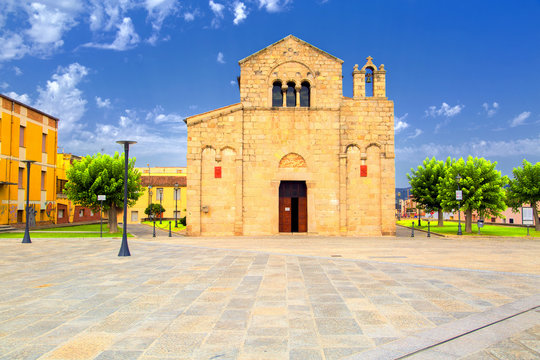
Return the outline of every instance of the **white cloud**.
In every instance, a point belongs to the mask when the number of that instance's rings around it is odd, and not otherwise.
[[[14,92],[8,92],[6,95],[11,98],[21,102],[28,105],[31,105],[31,100],[28,94],[20,94],[20,95]]]
[[[234,13],[235,17],[233,21],[234,24],[237,25],[247,18],[247,16],[246,7],[244,3],[237,1],[236,1],[233,6],[234,6]]]
[[[465,106],[463,105],[456,105],[452,107],[448,104],[444,102],[443,102],[440,108],[436,109],[438,108],[435,106],[430,106],[425,112],[427,116],[433,116],[431,117],[441,116],[452,117],[460,113],[461,111]]]
[[[14,66],[13,69],[14,71],[16,76],[20,76],[24,73],[23,72],[18,66]]]
[[[472,141],[456,145],[444,145],[437,143],[430,143],[400,148],[396,148],[396,155],[403,159],[416,159],[420,153],[422,158],[435,156],[436,158],[443,159],[449,156],[457,158],[461,157],[465,157],[469,155],[490,158],[516,156],[527,156],[531,155],[536,156],[540,153],[540,135],[535,138],[528,138],[512,140],[492,141],[480,140],[482,141]]]
[[[195,18],[195,13],[193,12],[185,12],[183,16],[185,21],[188,22],[190,22],[194,20]]]
[[[493,102],[491,105],[487,103],[483,103],[482,106],[483,107],[485,112],[488,117],[493,117],[491,116],[495,115],[499,108],[499,104],[497,102]]]
[[[223,64],[225,63],[224,56],[222,52],[218,52],[217,58],[217,62]]]
[[[178,0],[145,0],[145,7],[148,12],[148,17],[150,20],[152,25],[153,33],[148,42],[154,45],[158,38],[158,34],[162,27],[164,20],[169,16],[177,12],[179,7]]]
[[[186,141],[186,126],[179,115],[166,113],[162,107],[158,106],[142,118],[136,110],[127,109],[119,117],[117,123],[109,124],[102,123],[97,125],[93,131],[79,131],[60,145],[67,150],[78,154],[95,153],[100,149],[107,153],[122,152],[122,148],[113,142],[123,136],[138,142],[130,148],[130,157],[136,157],[138,161],[144,158],[144,163],[153,162],[158,158],[165,159],[161,165],[179,164],[185,159],[187,142]],[[166,126],[157,126],[146,118],[156,114],[172,121]]]
[[[395,123],[394,130],[396,134],[409,127],[409,124],[404,120],[408,117],[408,113],[407,113],[401,117],[396,117],[395,119]]]
[[[3,37],[0,37],[0,44],[2,44],[0,47],[0,61],[6,61],[10,60],[19,59],[25,56],[30,50],[28,46],[24,43],[24,39],[18,34],[11,32],[6,32]]]
[[[531,114],[531,112],[530,111],[526,111],[521,113],[520,114],[513,118],[510,124],[510,127],[514,127],[519,126],[524,124],[525,120],[529,118]]]
[[[111,106],[111,104],[110,99],[103,99],[100,97],[96,96],[95,98],[97,107],[100,108],[110,108]]]
[[[211,26],[215,28],[219,27],[220,23],[220,20],[224,18],[224,14],[223,14],[225,6],[223,4],[217,3],[211,0],[209,0],[209,5],[211,9],[214,14],[214,18],[212,19]]]
[[[5,90],[6,89],[10,86],[9,85],[8,83],[4,81],[5,82],[0,83],[0,88]]]
[[[278,12],[282,10],[286,7],[287,4],[291,2],[291,0],[259,0],[259,8],[263,8],[263,7],[269,12]]]
[[[237,85],[238,82],[237,81],[231,80],[230,82],[231,86],[233,86]]]
[[[90,47],[120,51],[123,51],[134,48],[139,41],[139,37],[134,28],[131,18],[124,17],[121,24],[117,25],[117,29],[118,29],[115,40],[110,44],[88,43],[83,46]]]
[[[155,124],[168,123],[183,123],[183,117],[177,114],[172,113],[168,114],[164,113],[164,109],[160,106],[156,106],[152,111],[147,113],[146,118],[147,121],[151,121],[153,120]]]
[[[415,129],[415,130],[414,134],[411,135],[406,138],[408,139],[412,139],[416,138],[422,134],[424,132],[420,129]]]
[[[28,10],[29,12],[29,21],[31,28],[25,31],[33,43],[33,50],[38,53],[49,54],[64,44],[62,38],[64,33],[76,25],[76,23],[71,14],[63,11],[57,7],[50,7],[42,3],[33,2]]]
[[[85,107],[87,102],[83,97],[83,93],[77,87],[82,80],[88,73],[88,68],[77,63],[74,63],[65,68],[60,67],[48,82],[46,88],[38,88],[39,95],[35,105],[35,107],[60,119],[59,123],[60,133],[63,137],[69,137],[71,131],[80,127],[79,121],[86,111]]]

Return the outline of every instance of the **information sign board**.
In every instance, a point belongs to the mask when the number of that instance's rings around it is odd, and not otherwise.
[[[462,191],[460,190],[456,190],[456,200],[461,201],[462,199]]]
[[[534,225],[533,208],[531,207],[522,207],[522,224],[527,225]]]
[[[98,195],[98,201],[105,201],[106,199],[106,195]]]

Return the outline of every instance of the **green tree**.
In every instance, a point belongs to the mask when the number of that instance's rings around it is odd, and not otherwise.
[[[73,163],[66,173],[68,181],[64,189],[64,193],[72,201],[76,204],[94,209],[99,209],[100,203],[97,198],[98,195],[106,195],[106,200],[102,202],[104,210],[108,212],[109,231],[113,233],[118,231],[117,222],[117,209],[123,208],[124,194],[124,174],[125,170],[124,155],[120,156],[117,151],[113,157],[106,154],[101,154],[89,155]],[[135,158],[129,159],[128,170],[128,205],[134,205],[137,199],[142,195],[141,188],[141,175],[139,171],[134,168],[135,162]]]
[[[462,157],[458,161],[454,161],[448,169],[444,178],[441,183],[439,194],[443,209],[447,210],[458,209],[458,203],[460,207],[465,213],[465,231],[471,233],[472,231],[472,212],[477,211],[478,215],[482,218],[489,215],[496,216],[501,216],[501,211],[506,210],[504,186],[508,183],[508,178],[495,169],[497,162],[491,162],[482,158],[472,158],[470,155],[465,162]],[[462,191],[462,201],[458,202],[456,198],[456,191],[458,188],[458,183],[455,179],[459,173],[461,179],[459,186]]]
[[[407,174],[407,177],[411,186],[411,192],[413,200],[422,208],[430,211],[433,210],[438,212],[438,226],[443,226],[443,212],[440,198],[438,197],[439,191],[439,185],[446,173],[446,166],[444,162],[436,160],[434,156],[431,160],[427,158],[423,161],[423,165],[419,165],[416,171],[411,167],[411,174]],[[450,159],[448,159],[446,164],[449,164]]]
[[[152,203],[145,209],[144,213],[150,217],[150,218],[154,218],[156,215],[161,214],[166,211],[165,210],[164,208],[161,204],[157,203]]]
[[[523,204],[528,204],[532,207],[535,220],[535,227],[536,231],[540,231],[540,221],[538,212],[538,208],[540,204],[540,161],[533,165],[527,161],[523,160],[523,168],[519,167],[513,169],[514,179],[509,181],[509,186],[507,190],[508,204],[516,213]]]

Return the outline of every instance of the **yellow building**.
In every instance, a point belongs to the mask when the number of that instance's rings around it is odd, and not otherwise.
[[[143,194],[134,206],[128,208],[128,223],[139,223],[148,216],[144,212],[150,203],[161,203],[165,210],[162,219],[175,220],[175,209],[177,209],[176,218],[179,219],[185,216],[186,204],[186,167],[146,167],[144,168],[136,168],[142,173],[141,180],[143,190]],[[124,221],[121,209],[118,213],[118,222]]]
[[[99,211],[95,211],[89,208],[73,204],[63,192],[64,187],[68,180],[66,174],[67,171],[73,162],[81,159],[81,157],[68,153],[59,153],[57,156],[57,161],[56,184],[57,208],[56,215],[58,224],[83,222],[92,221],[96,221],[100,219]]]
[[[29,202],[36,212],[36,223],[45,222],[54,222],[56,211],[55,201],[56,197],[55,180],[57,139],[58,119],[6,96],[0,94],[1,107],[0,114],[0,225],[13,225],[25,223],[26,219],[25,211],[27,180],[27,168],[23,160],[31,160],[35,161],[30,168],[30,181]]]

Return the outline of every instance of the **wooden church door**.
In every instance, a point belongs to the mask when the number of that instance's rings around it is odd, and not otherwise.
[[[283,181],[280,183],[279,194],[279,232],[307,232],[307,188],[304,181]]]

